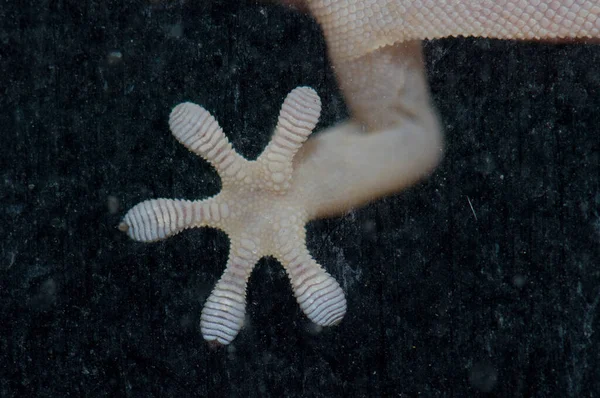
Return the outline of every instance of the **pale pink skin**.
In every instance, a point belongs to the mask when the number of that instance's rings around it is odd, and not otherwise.
[[[600,5],[597,1],[517,0],[449,0],[444,7],[437,7],[438,1],[388,0],[341,1],[337,0],[305,0],[305,4],[322,28],[328,47],[329,57],[351,112],[351,122],[324,131],[305,145],[319,148],[309,155],[314,158],[310,162],[302,161],[298,168],[299,177],[309,179],[311,175],[319,175],[312,184],[313,199],[318,203],[315,216],[337,215],[349,209],[402,189],[430,173],[440,160],[442,152],[442,137],[436,113],[431,104],[421,50],[421,40],[453,36],[475,36],[493,38],[561,41],[576,40],[598,40],[600,36]],[[325,171],[335,170],[335,178],[327,179]],[[325,182],[316,188],[318,181]]]
[[[229,344],[242,327],[245,313],[245,285],[255,262],[262,256],[275,256],[286,269],[299,304],[310,319],[324,327],[339,322],[346,311],[346,302],[340,286],[310,257],[305,244],[305,222],[315,218],[339,215],[368,202],[399,191],[430,173],[441,159],[443,145],[441,131],[436,113],[431,105],[420,40],[451,36],[478,36],[502,39],[565,40],[598,39],[600,35],[600,8],[596,1],[478,0],[447,0],[442,8],[433,0],[345,0],[286,0],[309,10],[323,29],[332,65],[351,112],[351,120],[324,130],[300,146],[312,129],[316,110],[320,110],[318,96],[307,88],[294,89],[317,105],[291,107],[300,119],[310,116],[312,128],[299,134],[304,137],[284,161],[275,160],[276,166],[261,163],[266,158],[251,162],[232,152],[223,132],[213,128],[215,122],[199,122],[208,112],[193,104],[180,104],[171,115],[171,128],[176,138],[195,153],[213,164],[223,180],[223,191],[214,197],[199,201],[161,199],[142,202],[129,211],[120,227],[136,240],[152,241],[166,237],[189,227],[210,226],[224,230],[230,238],[231,246],[227,267],[203,311],[202,332],[206,339],[217,344]],[[235,165],[244,165],[228,176],[232,159]]]

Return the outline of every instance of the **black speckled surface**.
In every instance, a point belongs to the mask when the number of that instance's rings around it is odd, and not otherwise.
[[[35,4],[4,1],[0,8],[0,373],[0,397],[116,396],[143,397],[194,396],[406,396],[447,397],[480,396],[593,397],[600,392],[600,46],[523,44],[473,39],[445,40],[426,43],[428,74],[447,137],[447,155],[433,177],[413,188],[342,217],[308,224],[309,247],[314,256],[339,280],[348,297],[348,313],[340,326],[319,332],[310,326],[295,302],[282,267],[273,260],[261,260],[251,278],[248,295],[249,323],[229,348],[212,351],[199,334],[199,313],[227,258],[227,239],[223,233],[208,229],[192,230],[158,244],[139,244],[128,239],[114,228],[127,208],[150,197],[204,197],[220,190],[216,173],[171,138],[166,121],[172,106],[186,99],[201,103],[217,117],[239,152],[255,157],[267,143],[282,99],[296,85],[311,85],[319,91],[324,105],[321,129],[345,117],[346,111],[325,57],[323,41],[311,20],[284,9],[230,1],[181,3],[40,1]]]

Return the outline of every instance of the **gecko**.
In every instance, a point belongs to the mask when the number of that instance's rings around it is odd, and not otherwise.
[[[430,97],[422,51],[422,40],[447,37],[468,36],[514,40],[564,40],[600,38],[600,6],[596,1],[520,0],[445,0],[285,0],[308,11],[321,27],[327,46],[328,56],[351,115],[350,120],[326,129],[309,138],[319,119],[321,105],[319,95],[309,87],[297,87],[284,100],[272,139],[257,160],[246,159],[237,153],[214,117],[204,107],[188,102],[176,106],[170,114],[169,126],[176,139],[194,153],[212,164],[222,180],[222,192],[204,200],[152,199],[139,203],[126,213],[118,228],[134,240],[148,242],[160,240],[192,227],[214,227],[225,231],[230,240],[230,253],[225,270],[202,310],[200,328],[205,341],[218,346],[230,344],[242,328],[246,314],[246,288],[251,271],[258,260],[266,255],[276,258],[287,271],[298,305],[310,320],[320,326],[337,325],[343,318],[347,309],[345,294],[337,282],[307,251],[305,223],[314,219],[338,216],[377,199],[400,191],[431,173],[443,155],[443,137],[439,120]]]

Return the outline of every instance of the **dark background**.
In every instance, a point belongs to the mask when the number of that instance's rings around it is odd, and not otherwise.
[[[314,86],[324,103],[320,130],[348,116],[328,63],[319,29],[309,18],[279,7],[257,5],[250,2],[181,2],[50,1],[26,2],[2,0],[0,10],[0,397],[117,396],[142,397],[193,396],[468,396],[598,396],[600,390],[600,100],[600,46],[521,43],[452,38],[425,44],[431,87],[448,139],[446,156],[432,178],[404,192],[338,218],[308,224],[309,250],[340,282],[348,297],[348,314],[338,327],[320,331],[312,327],[298,309],[282,267],[272,259],[261,259],[251,277],[248,293],[248,324],[230,347],[213,351],[199,335],[200,309],[226,264],[228,245],[226,235],[213,229],[192,230],[157,244],[134,243],[114,228],[127,209],[142,200],[155,197],[201,198],[219,192],[217,173],[173,139],[166,124],[171,107],[185,99],[200,103],[214,114],[240,153],[254,157],[266,146],[284,95],[298,85]]]

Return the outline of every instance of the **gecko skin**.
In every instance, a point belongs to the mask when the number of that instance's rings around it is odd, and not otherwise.
[[[442,156],[442,137],[437,117],[430,100],[420,40],[452,36],[474,36],[503,39],[549,40],[596,39],[600,37],[600,7],[596,1],[490,0],[363,0],[307,0],[301,3],[321,25],[328,47],[329,56],[352,115],[352,120],[328,129],[307,141],[321,113],[318,94],[306,86],[295,89],[285,99],[272,140],[256,161],[247,160],[235,152],[216,121],[204,108],[191,103],[179,104],[171,113],[169,124],[175,138],[194,153],[204,158],[214,166],[222,179],[222,191],[213,197],[197,201],[158,199],[145,201],[133,207],[125,216],[119,228],[137,241],[157,241],[192,227],[208,226],[222,229],[230,237],[230,252],[226,268],[202,311],[201,330],[205,339],[217,345],[230,344],[243,326],[247,280],[256,262],[263,256],[273,256],[281,262],[289,277],[298,303],[309,319],[319,325],[328,326],[340,322],[346,312],[346,301],[341,287],[308,253],[305,242],[305,223],[312,219],[339,215],[351,209],[400,190],[429,174]]]

